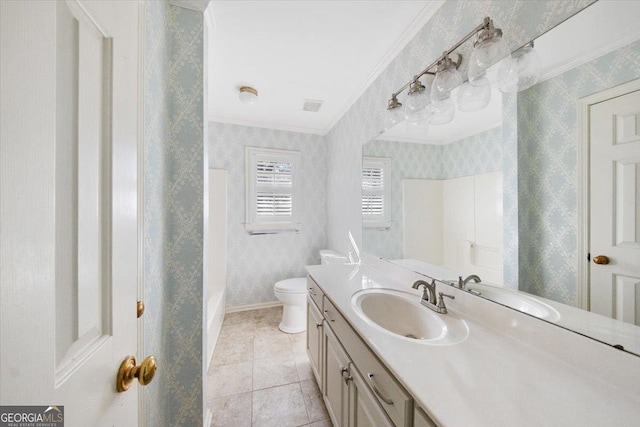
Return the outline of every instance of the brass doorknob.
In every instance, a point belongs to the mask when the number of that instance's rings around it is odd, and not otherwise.
[[[136,366],[136,361],[134,356],[127,356],[121,364],[118,371],[116,387],[118,392],[123,392],[129,389],[135,378],[137,378],[140,384],[144,386],[151,382],[155,374],[157,367],[156,359],[152,356],[145,358],[141,365]]]
[[[609,264],[610,260],[607,256],[603,255],[598,255],[593,258],[593,262],[596,264],[601,265],[605,265]]]

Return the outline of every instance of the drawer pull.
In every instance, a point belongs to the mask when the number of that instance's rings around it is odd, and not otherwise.
[[[389,399],[382,395],[376,386],[374,382],[373,377],[374,375],[370,373],[366,373],[370,384],[374,393],[385,403],[389,405],[393,405],[394,404],[393,400]]]
[[[316,327],[317,329],[323,326],[324,318],[320,323],[316,323]]]
[[[313,292],[313,289],[315,288],[310,287],[309,289],[309,293],[313,296],[317,296],[317,293]]]
[[[329,312],[328,310],[324,310],[325,316],[326,319],[332,322],[336,321],[335,320],[330,318],[329,316]]]

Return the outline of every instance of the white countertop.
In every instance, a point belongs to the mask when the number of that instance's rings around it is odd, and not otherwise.
[[[458,344],[433,346],[392,335],[367,322],[354,311],[351,301],[353,293],[366,288],[390,288],[415,294],[418,299],[422,293],[411,289],[411,283],[422,276],[394,267],[385,266],[385,275],[380,271],[382,264],[370,265],[327,265],[306,267],[309,273],[347,320],[432,419],[442,426],[559,426],[617,426],[640,426],[640,358],[459,290],[445,285],[440,285],[438,290],[456,295],[456,300],[446,300],[449,311],[465,319],[469,328],[469,336]]]

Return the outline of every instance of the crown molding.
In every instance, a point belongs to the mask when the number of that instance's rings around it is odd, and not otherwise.
[[[215,30],[216,26],[215,18],[213,10],[213,6],[211,7],[207,7],[204,12],[204,18],[205,24],[207,27],[208,31],[212,31]]]
[[[419,14],[415,18],[403,33],[381,59],[371,72],[358,88],[335,115],[323,130],[323,134],[327,134],[343,116],[363,94],[376,79],[428,22],[437,11],[446,1],[443,0],[429,2]]]
[[[169,4],[175,6],[183,8],[200,12],[204,12],[206,10],[210,0],[169,0]]]
[[[249,120],[233,118],[216,115],[210,115],[208,118],[210,122],[229,124],[242,126],[275,130],[300,133],[311,134],[323,136],[327,133],[320,129],[282,125],[276,125],[259,122],[253,120]]]

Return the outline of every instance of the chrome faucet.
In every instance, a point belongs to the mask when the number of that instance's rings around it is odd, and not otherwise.
[[[423,280],[419,280],[413,283],[412,288],[415,289],[419,289],[421,286],[424,287],[423,294],[421,300],[420,299],[421,304],[436,312],[443,314],[447,314],[447,309],[444,302],[443,298],[448,297],[455,300],[455,297],[451,295],[445,294],[441,292],[439,294],[440,296],[439,301],[436,295],[436,282],[434,278],[431,283],[429,283]]]
[[[458,286],[461,289],[466,289],[466,284],[472,280],[476,283],[480,283],[481,281],[480,277],[476,275],[470,275],[464,279],[460,276],[459,275]]]

